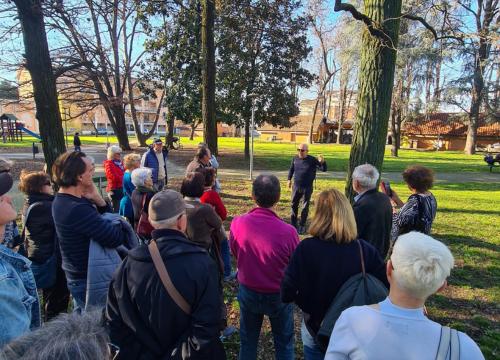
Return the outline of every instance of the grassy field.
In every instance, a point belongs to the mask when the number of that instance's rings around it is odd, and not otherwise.
[[[0,148],[22,148],[31,147],[33,142],[40,144],[40,140],[36,138],[29,136],[23,136],[23,140],[18,142],[12,143],[13,142],[2,143],[0,140]],[[101,145],[106,144],[107,139],[105,135],[100,135],[97,137],[94,135],[89,135],[87,136],[80,136],[83,146],[88,145]],[[116,136],[109,136],[108,139],[111,144],[116,144],[117,140]],[[137,146],[137,142],[135,137],[129,137],[130,144],[133,146]],[[68,145],[72,148],[73,140],[73,135],[68,135]]]
[[[467,333],[478,343],[487,359],[497,359],[500,355],[500,307],[500,233],[498,229],[498,221],[500,214],[500,184],[467,183],[463,184],[448,183],[438,185],[432,190],[438,201],[438,212],[433,228],[433,235],[448,245],[454,254],[456,265],[449,280],[449,286],[444,293],[433,296],[428,302],[429,317],[441,323],[451,326]],[[250,199],[250,182],[244,180],[234,181],[222,178],[223,192],[222,198],[228,209],[229,217],[225,226],[229,226],[232,217],[251,209],[253,205]],[[261,335],[259,359],[273,359],[272,335],[269,323],[265,322]],[[226,300],[229,305],[230,322],[238,327],[238,304],[236,300],[236,284],[232,284],[225,289]],[[288,221],[290,202],[290,193],[283,182],[282,199],[277,207],[278,214]],[[239,347],[239,341],[237,333],[225,342],[230,359],[236,359]],[[333,187],[343,190],[345,182],[335,180],[318,180],[316,193],[322,189]],[[302,360],[299,325],[299,315],[297,311],[296,322],[297,326],[296,341],[297,358]],[[403,183],[394,183],[393,186],[403,199],[409,196],[409,191]]]

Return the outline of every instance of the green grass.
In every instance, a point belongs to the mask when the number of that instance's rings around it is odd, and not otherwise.
[[[398,159],[390,156],[390,147],[386,148],[383,170],[387,172],[401,172],[410,164],[418,164],[426,166],[437,172],[489,172],[488,168],[484,163],[482,154],[469,156],[457,151],[436,152],[432,151],[400,150]],[[288,168],[292,157],[296,154],[297,144],[291,143],[278,143],[256,140],[254,144],[255,168],[259,170],[282,170]],[[338,171],[346,171],[351,147],[350,145],[325,144],[312,144],[310,148],[310,154],[316,156],[322,154],[328,162],[329,170]],[[226,155],[231,154],[231,168],[245,168],[247,164],[243,157],[244,142],[242,138],[218,138],[219,152]],[[203,140],[198,137],[191,141],[183,137],[180,142],[186,147],[194,147]]]
[[[444,293],[432,296],[427,303],[430,318],[442,324],[451,326],[467,333],[478,343],[487,359],[497,359],[500,355],[500,327],[498,321],[500,314],[500,233],[498,229],[498,220],[500,216],[500,183],[443,183],[435,186],[432,190],[438,202],[438,211],[431,234],[449,246],[455,258],[455,267],[449,279],[449,286]],[[226,227],[234,216],[244,213],[253,207],[250,195],[251,183],[247,180],[231,180],[223,177],[222,182],[224,203],[228,209],[229,216]],[[271,359],[273,355],[272,335],[270,331],[269,323],[265,322],[261,335],[260,348],[261,359]],[[236,286],[225,290],[226,300],[229,305],[230,322],[238,327],[238,313],[235,300]],[[290,191],[282,181],[282,197],[277,207],[278,214],[288,222],[290,202]],[[344,180],[317,180],[317,188],[315,194],[320,190],[333,187],[343,191]],[[230,359],[236,359],[239,346],[237,334],[225,343]],[[392,183],[393,187],[404,200],[410,193],[404,183]],[[297,323],[297,359],[302,359],[299,328]]]
[[[32,143],[34,142],[38,144],[41,143],[39,139],[29,136],[23,136],[23,140],[18,142],[12,142],[2,143],[0,139],[0,148],[20,148],[31,147]],[[105,135],[99,135],[98,137],[90,135],[86,136],[80,136],[82,143],[82,147],[85,147],[85,145],[101,145],[106,144],[107,139]],[[108,140],[110,144],[117,144],[118,142],[116,136],[109,136]],[[129,136],[129,140],[132,146],[138,145],[135,137]],[[68,146],[72,147],[73,141],[73,135],[68,135]]]

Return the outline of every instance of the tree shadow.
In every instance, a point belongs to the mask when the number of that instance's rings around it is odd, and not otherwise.
[[[496,216],[500,215],[500,209],[499,211],[491,210],[480,210],[474,209],[476,210],[466,209],[455,209],[443,208],[439,207],[438,212],[443,213],[461,213],[472,214],[477,215],[475,214],[491,215]]]

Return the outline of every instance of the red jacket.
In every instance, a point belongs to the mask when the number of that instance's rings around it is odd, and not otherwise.
[[[227,215],[227,211],[219,195],[216,191],[212,190],[208,190],[203,193],[203,194],[200,199],[201,203],[208,204],[213,206],[216,212],[223,221],[226,219]]]
[[[111,160],[104,160],[104,167],[105,173],[107,180],[107,184],[106,191],[109,192],[115,189],[121,189],[123,186],[123,182],[124,170],[118,166]]]

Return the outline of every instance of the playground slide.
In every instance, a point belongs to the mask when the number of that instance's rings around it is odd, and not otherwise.
[[[40,135],[37,134],[31,131],[24,127],[20,127],[19,129],[25,132],[31,136],[36,138],[40,140],[41,140],[41,139]]]

